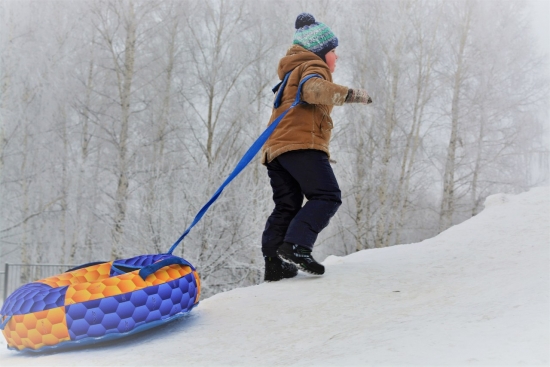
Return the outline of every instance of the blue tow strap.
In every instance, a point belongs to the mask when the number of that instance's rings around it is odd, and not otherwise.
[[[5,327],[12,317],[12,315],[7,315],[9,316],[5,316],[4,322],[3,320],[0,324],[0,330],[4,330],[5,328]]]
[[[281,121],[291,109],[300,104],[302,85],[308,80],[313,77],[322,77],[317,74],[310,74],[303,78],[300,82],[295,100],[292,105],[273,121],[248,150],[237,164],[233,171],[218,189],[211,198],[200,210],[191,224],[180,237],[171,247],[167,253],[170,255],[190,231],[200,220],[209,208],[217,199],[225,188],[248,164],[255,156]],[[291,72],[290,72],[285,75],[285,79],[274,88],[274,92],[278,90],[278,94],[275,100],[275,108],[279,107],[281,102],[282,93]]]

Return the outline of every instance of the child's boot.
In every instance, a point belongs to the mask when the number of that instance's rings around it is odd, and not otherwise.
[[[311,250],[305,247],[287,242],[284,242],[284,244],[278,248],[277,253],[280,258],[284,261],[299,266],[301,270],[316,275],[320,275],[324,274],[325,270],[324,266],[316,261],[311,255]]]
[[[265,261],[265,268],[264,281],[268,282],[281,280],[285,278],[291,278],[296,276],[299,270],[292,264],[286,263],[282,261],[277,257],[264,257]]]

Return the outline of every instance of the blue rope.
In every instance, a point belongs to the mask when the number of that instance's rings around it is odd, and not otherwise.
[[[191,224],[180,237],[171,247],[167,253],[172,254],[175,249],[191,230],[200,220],[209,208],[217,199],[225,188],[248,164],[255,156],[281,121],[291,109],[301,103],[301,92],[303,84],[312,77],[322,77],[317,74],[310,74],[303,78],[299,84],[296,97],[292,105],[267,127],[267,128],[252,145],[237,164],[233,171],[218,189],[211,198],[200,210]],[[285,75],[284,80],[280,86],[276,101],[277,107],[279,107],[283,89],[290,74],[290,72]]]
[[[3,320],[0,324],[0,330],[4,330],[5,328],[5,327],[12,317],[14,315],[7,315],[9,316],[5,316],[4,322]]]
[[[285,76],[283,80],[272,89],[273,93],[275,93],[278,91],[277,95],[274,102],[274,106],[275,108],[279,108],[282,100],[282,96],[284,89],[286,86],[289,77],[291,73],[292,72],[288,72]]]

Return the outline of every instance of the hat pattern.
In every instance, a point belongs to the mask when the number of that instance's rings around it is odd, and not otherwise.
[[[308,13],[300,13],[297,18],[295,24],[296,31],[294,36],[293,44],[297,44],[314,53],[325,61],[325,54],[338,46],[338,39],[330,29],[328,26],[320,22],[316,22],[314,16]]]

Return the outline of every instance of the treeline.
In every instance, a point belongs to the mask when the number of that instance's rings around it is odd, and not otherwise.
[[[0,77],[0,262],[76,264],[167,251],[267,124],[271,109],[277,62],[291,44],[296,14],[306,10],[331,27],[340,40],[335,83],[368,89],[374,100],[373,105],[335,107],[332,156],[345,201],[315,249],[320,260],[329,254],[344,255],[360,250],[423,240],[481,211],[485,197],[495,192],[520,192],[549,181],[545,113],[548,86],[543,59],[536,53],[525,6],[522,2],[450,1],[178,1],[96,0],[84,1],[3,1],[1,2]],[[266,171],[257,158],[232,184],[176,251],[196,265],[202,277],[205,295],[261,281],[263,269],[260,243],[265,221],[273,207]]]

